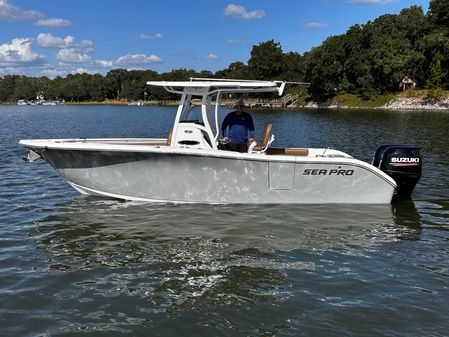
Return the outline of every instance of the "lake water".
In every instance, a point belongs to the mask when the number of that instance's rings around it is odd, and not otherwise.
[[[332,147],[369,162],[377,146],[384,143],[403,143],[421,145],[424,162],[423,177],[415,190],[412,201],[381,206],[341,205],[288,206],[274,205],[193,205],[143,204],[81,196],[66,183],[44,162],[29,164],[20,160],[27,152],[16,143],[24,138],[135,137],[166,137],[174,116],[174,108],[149,107],[77,106],[0,106],[0,336],[331,336],[448,336],[449,322],[449,112],[412,112],[312,110],[262,111],[253,113],[259,138],[266,122],[272,121],[277,146]]]

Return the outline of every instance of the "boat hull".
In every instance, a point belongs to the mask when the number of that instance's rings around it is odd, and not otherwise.
[[[201,153],[162,153],[156,150],[143,152],[122,151],[37,148],[32,150],[37,152],[64,178],[75,188],[82,193],[123,199],[158,202],[203,203],[303,203],[307,204],[322,203],[386,204],[391,202],[395,187],[394,183],[385,178],[383,173],[370,165],[352,158],[318,158],[311,160],[306,157],[286,157],[270,155],[249,156],[239,155],[226,157]]]

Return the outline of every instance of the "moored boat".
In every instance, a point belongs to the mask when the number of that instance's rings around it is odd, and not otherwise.
[[[27,100],[21,99],[22,100],[18,100],[17,105],[23,105],[21,106],[26,105],[31,105],[31,102]]]

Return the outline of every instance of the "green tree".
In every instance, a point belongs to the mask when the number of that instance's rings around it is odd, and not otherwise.
[[[293,52],[289,52],[285,54],[284,53],[282,63],[283,63],[283,67],[281,76],[280,76],[282,80],[295,81],[304,81],[304,58],[299,53]]]
[[[64,87],[66,80],[66,79],[59,76],[57,76],[57,77],[52,80],[51,80],[46,92],[46,97],[48,97],[48,99],[59,100],[65,99],[68,100],[68,95],[71,94],[64,91]]]
[[[270,40],[254,46],[251,51],[251,56],[248,62],[249,70],[254,79],[266,80],[270,80],[278,78],[281,74],[283,70],[283,61],[284,55],[280,43],[274,41],[274,40]]]
[[[355,25],[349,28],[346,34],[327,38],[321,46],[313,49],[304,55],[306,68],[306,79],[312,82],[311,90],[314,95],[333,95],[339,92],[348,92],[357,94],[365,98],[373,98],[377,95],[398,90],[398,86],[403,76],[423,77],[426,59],[422,52],[418,47],[422,38],[428,31],[427,19],[420,7],[413,6],[396,15],[385,15],[363,25]]]
[[[16,83],[20,78],[20,76],[16,75],[6,75],[1,79],[0,84],[0,101],[5,101],[12,100],[12,97],[15,90],[16,84]]]
[[[110,71],[109,71],[106,76],[106,81],[107,85],[109,88],[109,92],[110,94],[114,93],[114,98],[118,100],[118,99],[122,98],[123,85],[125,81],[128,74],[128,71],[124,69],[114,69]]]
[[[9,99],[16,101],[20,99],[36,99],[37,94],[41,91],[37,84],[37,82],[35,78],[23,76],[19,76],[14,83],[14,90],[10,95]]]
[[[445,26],[449,25],[449,1],[447,0],[431,0],[429,6],[429,16],[431,20],[431,21],[439,25]]]
[[[248,66],[243,63],[243,62],[238,61],[230,64],[226,69],[218,71],[215,73],[215,77],[218,78],[241,79],[251,79],[250,77],[249,70]]]
[[[198,73],[191,69],[175,69],[170,72],[162,73],[157,76],[156,80],[167,81],[187,81],[193,77],[199,77]],[[149,99],[155,100],[170,99],[178,99],[178,95],[168,92],[164,89],[160,87],[155,87],[151,86],[147,87],[147,91]]]
[[[449,65],[449,27],[436,27],[428,32],[420,41],[419,48],[425,58],[425,64],[423,74],[424,82],[427,88],[434,80],[428,77],[435,76],[435,74],[431,75],[430,71],[433,67],[433,71],[438,70],[434,67],[440,67],[445,70]],[[447,86],[449,85],[447,77],[441,79],[441,84]]]
[[[442,64],[443,58],[442,54],[439,52],[437,52],[434,57],[430,65],[429,70],[429,76],[425,86],[428,88],[437,87],[441,85],[445,76],[447,75],[447,72],[443,70]]]
[[[307,81],[311,83],[310,90],[314,97],[327,96],[332,96],[339,92],[344,75],[344,65],[345,55],[343,46],[345,37],[343,36],[334,36],[325,40],[321,46],[313,49],[304,55],[305,61],[305,77]]]

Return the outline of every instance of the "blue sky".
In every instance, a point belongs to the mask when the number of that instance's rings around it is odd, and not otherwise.
[[[229,0],[162,1],[142,0],[81,0],[73,1],[50,0],[44,1],[0,0],[0,77],[9,74],[22,74],[32,76],[64,76],[71,73],[83,72],[104,74],[112,68],[147,69],[163,72],[178,68],[189,68],[214,71],[225,68],[234,61],[248,62],[252,45],[272,39],[281,43],[283,50],[303,53],[314,46],[318,46],[326,37],[344,33],[351,25],[366,22],[386,13],[399,13],[401,9],[415,5],[421,6],[427,13],[429,0],[270,0],[247,1]]]

